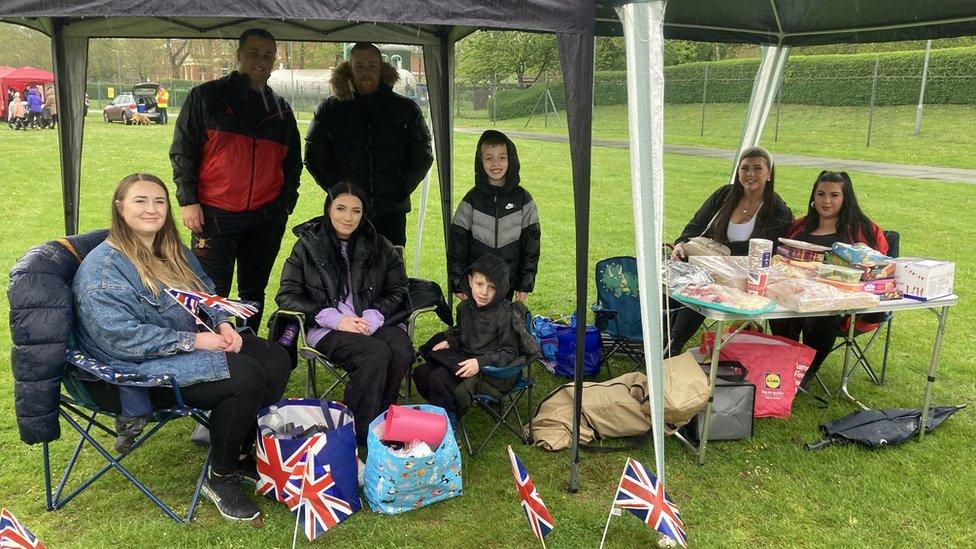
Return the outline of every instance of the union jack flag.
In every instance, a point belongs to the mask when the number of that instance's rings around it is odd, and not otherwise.
[[[9,511],[5,507],[0,513],[0,549],[44,549],[45,545]]]
[[[293,478],[290,484],[294,487],[288,491],[292,494],[285,503],[295,515],[309,541],[313,541],[321,534],[348,518],[354,511],[350,503],[335,495],[337,488],[331,473],[331,467],[327,464],[316,468],[313,450],[308,450],[306,462],[296,466],[296,474],[300,468],[302,472],[300,480]]]
[[[618,487],[614,505],[627,510],[642,520],[648,526],[669,537],[683,547],[687,546],[686,532],[678,510],[656,477],[641,464],[629,457]]]
[[[197,316],[200,305],[223,311],[234,316],[244,319],[251,317],[258,312],[257,308],[253,306],[219,296],[191,290],[184,290],[172,288],[166,288],[167,293],[179,302],[182,306],[193,314]]]
[[[283,448],[282,440],[266,436],[257,436],[256,453],[257,468],[260,479],[257,485],[257,492],[263,495],[270,495],[282,503],[287,503],[290,498],[299,491],[295,485],[288,482],[293,475],[300,479],[304,469],[302,463],[306,453],[314,442],[323,437],[314,437],[307,439],[291,453]],[[292,439],[285,443],[293,443]]]
[[[530,527],[535,535],[541,540],[551,532],[554,526],[554,521],[549,511],[540,496],[523,464],[509,445],[507,448],[517,491],[520,498],[520,502]]]

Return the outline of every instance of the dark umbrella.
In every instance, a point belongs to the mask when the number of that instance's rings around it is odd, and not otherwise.
[[[824,437],[819,441],[804,445],[805,450],[817,450],[836,442],[846,441],[859,443],[872,448],[899,444],[917,434],[921,415],[921,409],[897,409],[867,410],[855,412],[836,420],[825,423],[819,427]],[[927,433],[931,432],[947,418],[965,407],[965,404],[955,406],[931,406],[926,428]]]

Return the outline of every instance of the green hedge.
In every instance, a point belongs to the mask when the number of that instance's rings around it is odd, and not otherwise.
[[[877,105],[917,104],[924,60],[924,51],[905,51],[846,55],[793,56],[788,62],[782,90],[782,102],[817,105],[856,106],[869,104],[874,66],[878,61],[878,77],[875,100]],[[716,62],[683,64],[666,68],[666,103],[696,103],[701,101],[704,69],[708,65],[707,102],[747,102],[751,94],[753,79],[759,63],[759,59],[739,59]],[[931,52],[926,86],[925,103],[930,104],[976,104],[976,47],[935,50]]]
[[[878,106],[915,104],[918,100],[924,56],[924,51],[909,51],[842,55],[792,56],[787,64],[782,91],[782,103],[834,106],[859,106],[869,104],[873,69],[878,60],[878,77],[875,102]],[[701,103],[704,71],[708,67],[707,103],[745,103],[749,100],[760,59],[733,59],[714,62],[699,62],[665,67],[665,102],[670,103]],[[925,98],[926,104],[976,104],[976,47],[937,49],[931,52]],[[527,116],[536,105],[544,89],[541,83],[525,89],[502,90],[498,93],[496,114],[499,119]],[[597,105],[626,104],[626,74],[622,71],[598,71],[595,76],[595,99]],[[565,91],[561,81],[550,81],[550,92],[558,109],[565,109]]]
[[[497,106],[496,115],[498,119],[506,119],[529,115],[539,102],[545,88],[544,84],[539,83],[526,88],[499,91],[497,95]],[[626,75],[624,71],[599,71],[595,76],[595,101],[597,105],[606,105],[625,104],[627,99],[626,84]],[[549,81],[549,91],[558,110],[565,110],[565,89],[562,81]],[[541,104],[538,109],[541,113]]]

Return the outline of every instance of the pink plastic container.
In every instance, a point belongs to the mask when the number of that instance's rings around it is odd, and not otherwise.
[[[447,431],[447,420],[445,416],[419,410],[404,406],[391,405],[387,412],[384,425],[384,434],[381,438],[387,441],[408,442],[412,440],[420,440],[425,442],[432,448],[436,448],[442,441]]]

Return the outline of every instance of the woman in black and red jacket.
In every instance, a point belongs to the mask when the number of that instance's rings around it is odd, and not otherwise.
[[[811,193],[807,214],[792,224],[787,236],[793,239],[830,247],[836,242],[863,243],[884,254],[888,253],[889,247],[881,228],[867,217],[860,208],[850,178],[846,172],[833,172],[825,170],[818,175]],[[773,333],[799,341],[802,337],[803,343],[815,349],[817,354],[800,385],[805,388],[814,377],[825,359],[833,349],[837,333],[842,321],[840,315],[792,319],[770,320],[770,326]]]

